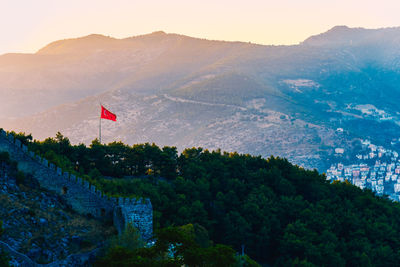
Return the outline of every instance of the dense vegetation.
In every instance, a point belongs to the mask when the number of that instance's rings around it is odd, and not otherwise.
[[[170,267],[191,266],[208,266],[212,267],[229,266],[251,266],[255,267],[260,266],[246,256],[235,256],[234,250],[228,246],[222,245],[212,246],[201,226],[189,224],[179,227],[168,227],[157,231],[155,244],[150,247],[143,247],[140,237],[135,228],[129,225],[124,233],[115,238],[106,255],[95,262],[94,267],[100,267],[105,266],[109,267],[114,266],[118,267],[125,266],[146,266],[153,267],[166,266]]]
[[[379,197],[369,190],[362,190],[346,182],[329,184],[323,175],[294,166],[284,159],[272,157],[268,159],[234,153],[211,152],[200,148],[188,148],[179,155],[174,147],[160,148],[153,144],[145,144],[130,146],[117,142],[106,145],[101,144],[96,140],[88,147],[82,145],[72,146],[68,139],[59,134],[54,138],[49,138],[42,142],[31,141],[25,136],[19,135],[30,147],[58,165],[81,173],[108,193],[122,195],[137,195],[150,197],[153,205],[155,217],[155,225],[157,229],[190,223],[202,225],[207,231],[212,241],[232,246],[238,252],[243,246],[248,255],[260,262],[283,266],[299,265],[306,266],[396,266],[400,260],[400,205],[383,197]]]

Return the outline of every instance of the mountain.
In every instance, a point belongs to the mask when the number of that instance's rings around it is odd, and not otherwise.
[[[0,56],[0,123],[4,128],[29,132],[39,139],[54,135],[58,130],[70,137],[72,142],[89,142],[97,137],[99,102],[118,115],[118,123],[103,121],[103,142],[121,140],[130,144],[141,142],[155,142],[161,145],[175,145],[180,149],[191,146],[200,146],[211,149],[218,148],[265,156],[274,155],[283,156],[302,166],[323,170],[337,147],[352,151],[360,138],[369,139],[378,144],[389,144],[392,139],[399,138],[400,112],[397,102],[400,96],[399,84],[400,56],[400,28],[367,29],[338,26],[322,34],[310,37],[298,45],[286,46],[266,46],[240,42],[213,41],[162,32],[122,39],[117,39],[100,35],[57,41],[46,46],[34,54],[7,54]],[[372,108],[366,113],[364,105]],[[344,132],[337,132],[336,128],[343,128]]]

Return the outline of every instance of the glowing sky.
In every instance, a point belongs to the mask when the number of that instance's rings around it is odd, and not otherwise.
[[[400,26],[400,0],[290,0],[248,0],[244,1],[228,0],[203,0],[199,1],[181,0],[148,0],[144,1],[124,0],[0,0],[0,54],[8,52],[34,52],[48,43],[56,40],[82,36],[95,33],[121,38],[148,33],[159,30],[171,33],[178,33],[196,37],[211,39],[243,41],[264,44],[294,44],[300,42],[311,35],[323,32],[337,25],[372,28]]]

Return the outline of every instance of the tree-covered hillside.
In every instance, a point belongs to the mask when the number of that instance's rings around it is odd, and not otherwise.
[[[65,169],[77,171],[110,195],[135,195],[149,197],[153,204],[156,228],[184,225],[189,223],[201,225],[206,229],[212,242],[230,245],[238,252],[244,247],[246,253],[259,262],[280,266],[396,266],[400,260],[400,205],[385,198],[377,196],[369,190],[362,190],[348,183],[329,183],[324,176],[315,171],[306,170],[291,164],[285,159],[271,157],[267,159],[249,155],[204,150],[200,148],[189,148],[179,154],[174,147],[159,147],[154,144],[141,144],[130,146],[116,142],[104,145],[95,140],[89,147],[83,145],[73,146],[66,137],[59,134],[54,138],[48,138],[42,142],[30,140],[29,136],[18,134],[19,138],[29,145],[30,149],[38,152]]]

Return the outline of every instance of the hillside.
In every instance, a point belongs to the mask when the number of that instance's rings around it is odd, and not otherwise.
[[[33,151],[66,170],[75,171],[102,191],[115,196],[142,196],[150,198],[154,211],[154,224],[156,233],[172,226],[193,225],[201,230],[203,239],[232,246],[238,252],[244,246],[246,254],[259,262],[276,266],[304,265],[309,266],[397,266],[399,259],[400,241],[396,232],[400,231],[400,204],[380,196],[367,189],[362,190],[347,182],[328,182],[325,175],[295,166],[285,159],[273,157],[266,159],[245,154],[210,151],[199,148],[190,148],[178,153],[175,147],[159,147],[154,144],[138,144],[131,146],[116,142],[105,145],[94,140],[89,147],[69,144],[69,139],[59,134],[54,138],[48,138],[43,141],[29,141],[29,137],[22,135],[16,136]],[[119,255],[125,255],[127,260],[152,257],[154,250],[113,251],[104,259],[104,264],[114,261],[124,263]]]
[[[73,265],[81,266],[88,258],[96,256],[94,249],[101,247],[104,242],[115,234],[116,230],[111,226],[91,218],[80,215],[72,211],[63,198],[58,195],[41,188],[38,182],[30,176],[18,171],[15,162],[11,162],[7,153],[1,152],[0,157],[0,205],[0,219],[3,223],[4,231],[0,239],[0,249],[12,248],[8,255],[13,256],[13,263],[21,263],[21,257],[16,257],[14,253],[20,253],[25,255],[30,259],[25,262],[29,267],[36,263],[43,264],[47,263]]]
[[[237,42],[212,41],[162,32],[122,39],[93,35],[80,38],[56,41],[33,54],[8,54],[0,56],[0,124],[5,128],[31,133],[39,140],[60,131],[70,137],[73,143],[83,142],[87,144],[97,136],[99,105],[100,101],[119,116],[116,124],[104,122],[103,137],[105,141],[121,140],[127,143],[154,142],[163,145],[175,145],[181,152],[185,147],[200,146],[211,149],[219,148],[268,157],[272,154],[286,157],[296,164],[325,171],[337,148],[346,148],[344,158],[350,158],[356,139],[369,139],[375,144],[390,145],[391,140],[399,138],[400,112],[396,101],[400,96],[399,83],[400,53],[398,49],[400,28],[389,28],[373,30],[340,26],[318,35],[313,36],[296,46],[266,46]],[[359,110],[359,105],[371,105],[377,113],[372,115]],[[334,131],[338,128],[344,128],[343,135]]]

